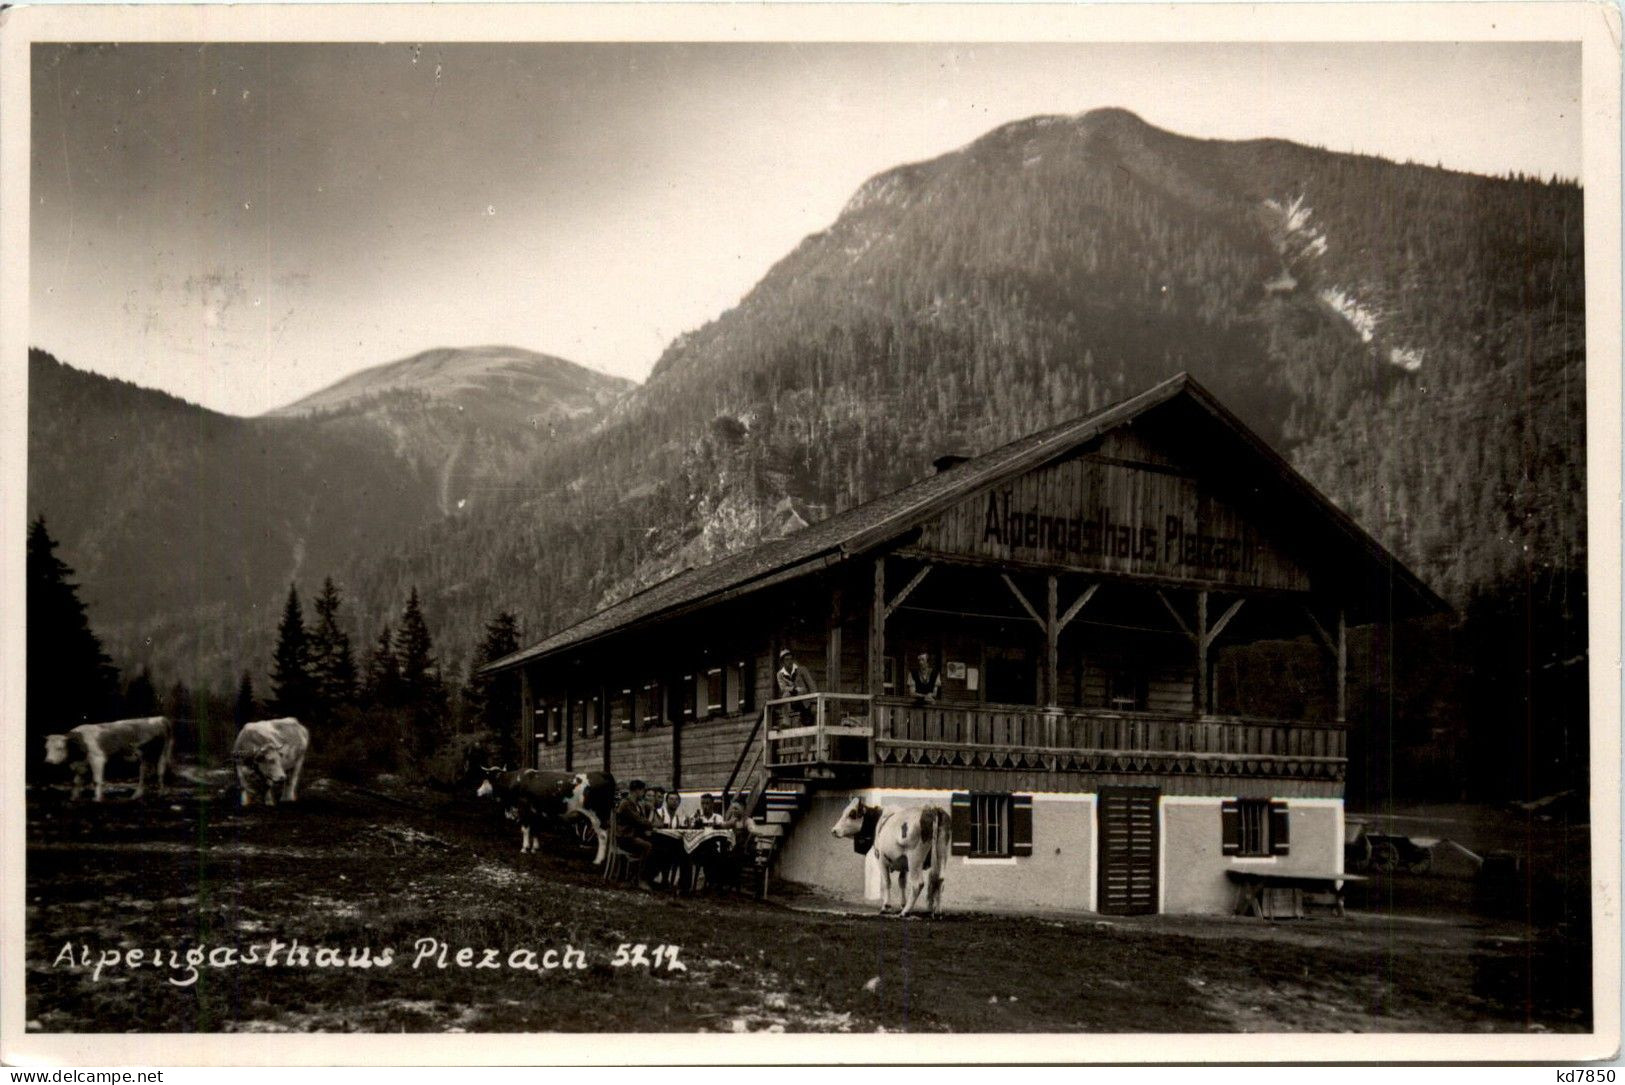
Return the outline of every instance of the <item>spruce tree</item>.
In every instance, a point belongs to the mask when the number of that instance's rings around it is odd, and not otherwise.
[[[29,526],[26,562],[26,730],[30,757],[41,757],[44,735],[68,730],[80,724],[108,718],[116,708],[119,676],[90,626],[69,566],[54,554],[58,544],[49,535],[42,515]]]
[[[393,647],[394,642],[391,627],[387,623],[381,630],[379,635],[367,657],[361,698],[370,708],[391,708],[399,706],[399,665]]]
[[[338,616],[341,599],[332,579],[328,576],[314,605],[317,616],[316,627],[310,632],[309,647],[310,672],[314,697],[313,714],[317,723],[329,723],[339,711],[355,704],[357,675],[349,637],[339,625]]]
[[[520,707],[518,672],[510,671],[494,676],[480,675],[480,668],[519,649],[520,633],[516,616],[504,610],[487,624],[484,637],[477,651],[463,695],[469,718],[496,736],[496,753],[501,764],[515,763]]]
[[[248,722],[253,722],[259,718],[260,710],[255,694],[251,674],[245,669],[241,675],[237,691],[233,712],[233,719],[239,729]]]
[[[399,682],[401,705],[407,712],[413,742],[419,755],[425,755],[433,751],[447,735],[448,698],[432,649],[432,639],[421,610],[417,589],[413,586],[396,635],[395,651],[400,673]]]
[[[295,585],[291,585],[278,631],[278,639],[273,658],[271,711],[280,716],[307,716],[313,704],[313,685],[310,672],[310,650],[308,633],[303,623],[302,610]]]
[[[122,713],[127,718],[148,717],[158,714],[158,705],[156,691],[153,685],[148,668],[144,667],[126,686],[123,696]]]

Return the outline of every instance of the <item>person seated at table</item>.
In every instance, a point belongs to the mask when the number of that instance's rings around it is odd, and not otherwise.
[[[657,786],[648,788],[642,801],[645,814],[653,823],[657,811],[661,808],[664,791]]]
[[[644,800],[646,796],[646,784],[640,780],[633,780],[629,786],[627,794],[615,811],[616,846],[636,859],[647,859],[652,849],[650,837],[653,826],[644,811]],[[644,885],[650,885],[649,875],[646,871],[643,876]]]
[[[908,669],[906,680],[906,692],[918,704],[931,704],[940,699],[942,692],[942,679],[940,670],[932,665],[930,653],[921,651],[916,658],[915,664]]]
[[[691,816],[688,823],[690,828],[704,828],[721,827],[723,820],[723,812],[718,805],[714,796],[708,792],[701,796],[699,809]]]
[[[663,802],[657,807],[653,820],[654,824],[657,828],[672,829],[679,829],[684,828],[683,819],[680,815],[681,795],[675,788],[665,793]]]

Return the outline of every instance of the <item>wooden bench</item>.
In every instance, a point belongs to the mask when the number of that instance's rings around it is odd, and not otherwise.
[[[1227,877],[1238,886],[1234,914],[1255,916],[1261,918],[1303,918],[1305,894],[1319,894],[1330,898],[1329,902],[1339,916],[1344,915],[1344,887],[1347,882],[1364,880],[1361,876],[1348,874],[1326,874],[1280,873],[1232,868],[1226,871]]]

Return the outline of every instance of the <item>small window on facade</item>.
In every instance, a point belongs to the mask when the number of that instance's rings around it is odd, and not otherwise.
[[[662,687],[658,681],[652,680],[643,684],[639,690],[635,714],[639,725],[645,730],[659,726],[663,719]]]
[[[1148,701],[1148,681],[1142,669],[1125,664],[1119,663],[1108,666],[1106,673],[1106,687],[1107,707],[1119,711],[1145,711]]]
[[[1224,855],[1242,857],[1264,857],[1289,854],[1289,819],[1287,803],[1263,799],[1236,799],[1221,803],[1222,850]]]
[[[538,702],[533,709],[532,724],[532,734],[534,741],[544,744],[551,743],[551,735],[549,729],[549,714],[548,705],[544,702]]]
[[[883,663],[883,677],[882,686],[883,694],[890,696],[895,695],[897,691],[898,659],[894,656],[885,656]]]
[[[624,688],[612,694],[610,719],[611,725],[616,728],[629,730],[634,729],[635,721],[633,698],[633,690],[629,688]]]
[[[704,716],[709,717],[722,714],[724,710],[724,673],[721,667],[708,669],[703,678],[704,702]]]
[[[692,722],[696,717],[696,676],[688,673],[680,678],[678,684],[680,695],[679,711],[676,718],[684,722]]]
[[[730,670],[729,679],[731,688],[728,692],[728,703],[731,707],[731,712],[736,714],[749,712],[753,709],[755,689],[753,669],[749,660],[735,661]]]
[[[951,808],[952,854],[974,858],[1019,857],[1032,855],[1032,796],[985,792],[964,792],[953,795]]]
[[[604,722],[602,695],[594,694],[587,703],[587,708],[590,731],[592,736],[602,735]]]
[[[564,727],[563,720],[563,706],[558,703],[553,703],[548,707],[547,732],[549,742],[556,744],[563,740]]]

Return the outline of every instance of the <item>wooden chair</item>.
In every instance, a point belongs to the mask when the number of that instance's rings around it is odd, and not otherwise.
[[[615,811],[612,811],[606,830],[608,834],[603,876],[603,881],[628,881],[642,873],[643,858],[631,854],[619,846]]]

